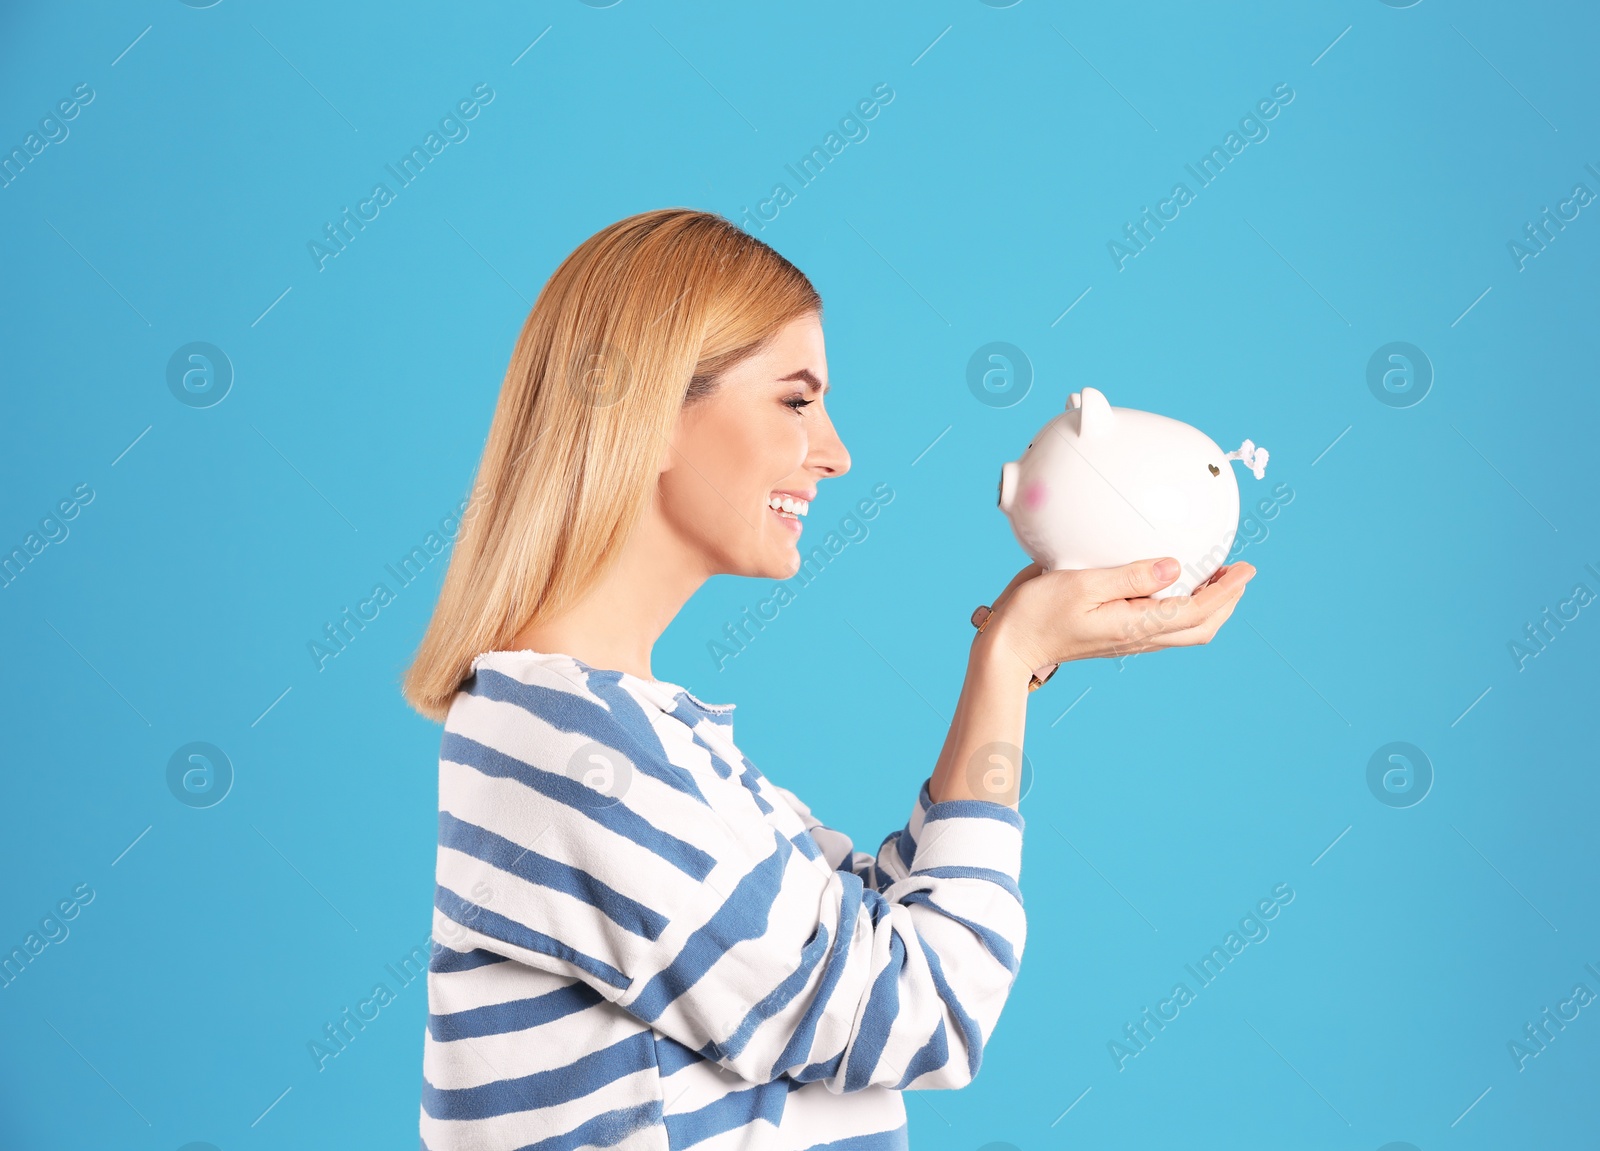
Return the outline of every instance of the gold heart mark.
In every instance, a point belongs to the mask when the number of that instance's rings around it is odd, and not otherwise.
[[[1216,476],[1220,474],[1220,470],[1216,465],[1208,463],[1207,467],[1212,475]]]

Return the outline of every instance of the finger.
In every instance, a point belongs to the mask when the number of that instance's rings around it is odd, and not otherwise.
[[[1199,591],[1211,585],[1224,576],[1227,570],[1227,566],[1221,566],[1211,573],[1207,578],[1196,585],[1191,594]]]
[[[1253,565],[1240,561],[1232,564],[1222,565],[1205,581],[1194,590],[1198,591],[1202,587],[1207,586],[1224,578],[1231,572],[1237,569],[1241,572],[1246,580],[1250,579],[1257,573]]]
[[[1228,572],[1216,583],[1191,596],[1175,596],[1160,598],[1144,598],[1125,601],[1126,618],[1118,621],[1128,641],[1165,636],[1203,626],[1217,610],[1236,601],[1255,570],[1249,565],[1241,563]]]
[[[1256,573],[1256,569],[1248,563],[1238,563],[1220,568],[1210,579],[1192,592],[1189,598],[1199,604],[1202,610],[1214,610],[1220,604],[1242,592],[1243,588]]]
[[[1238,574],[1233,576],[1235,580],[1242,578],[1246,582],[1257,573],[1253,566],[1246,563],[1236,563],[1221,566],[1193,588],[1190,593],[1191,597],[1197,596],[1202,592],[1224,581],[1237,569]]]
[[[1126,601],[1126,615],[1118,621],[1124,644],[1150,643],[1162,636],[1200,626],[1213,610],[1208,604],[1202,605],[1193,597],[1172,596],[1161,598],[1144,598]]]
[[[1196,591],[1191,598],[1203,611],[1214,611],[1223,605],[1237,600],[1250,580],[1256,573],[1254,567],[1248,564],[1235,564],[1219,570],[1216,581]]]
[[[1148,597],[1173,583],[1182,571],[1178,561],[1170,556],[1110,568],[1088,569],[1082,572],[1085,592],[1097,602],[1104,603],[1114,600]]]
[[[1157,648],[1172,648],[1205,645],[1214,639],[1225,619],[1212,619],[1203,625],[1177,632],[1165,634],[1155,638],[1153,646]]]
[[[1204,622],[1194,627],[1152,637],[1153,643],[1159,647],[1191,646],[1209,643],[1234,612],[1240,597],[1236,596],[1209,616]]]

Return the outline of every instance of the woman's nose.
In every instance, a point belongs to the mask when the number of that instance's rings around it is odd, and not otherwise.
[[[810,438],[806,466],[810,469],[832,477],[842,476],[850,469],[851,459],[831,420],[825,417]]]

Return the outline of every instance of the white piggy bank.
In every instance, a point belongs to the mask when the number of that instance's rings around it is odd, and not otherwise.
[[[1239,450],[1227,453],[1197,428],[1156,413],[1111,407],[1100,390],[1085,388],[1069,398],[1067,409],[1042,428],[1019,460],[1003,464],[998,500],[1024,550],[1046,570],[1120,566],[1137,560],[1173,556],[1183,568],[1177,581],[1154,594],[1156,598],[1189,594],[1221,566],[1234,542],[1239,516],[1239,489],[1229,460],[1238,459],[1262,479],[1269,454],[1247,439]]]

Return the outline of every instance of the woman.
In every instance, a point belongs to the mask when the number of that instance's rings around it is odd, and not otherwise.
[[[1151,601],[1179,572],[1172,558],[1107,570],[1018,574],[978,624],[950,733],[904,824],[871,856],[819,821],[796,795],[766,778],[734,745],[731,705],[711,705],[651,673],[651,646],[699,585],[717,573],[785,580],[799,569],[802,522],[822,480],[844,475],[851,461],[825,410],[828,380],[818,296],[806,277],[773,250],[716,215],[677,209],[642,213],[606,228],[575,249],[547,283],[518,337],[480,466],[477,490],[404,692],[414,708],[444,724],[440,766],[440,832],[421,1129],[426,1148],[887,1148],[907,1145],[902,1089],[958,1088],[972,1080],[1018,969],[1026,928],[1018,883],[1023,825],[1017,806],[1026,701],[1037,671],[1062,661],[1207,642],[1233,609],[1254,569],[1237,563],[1190,599]]]

